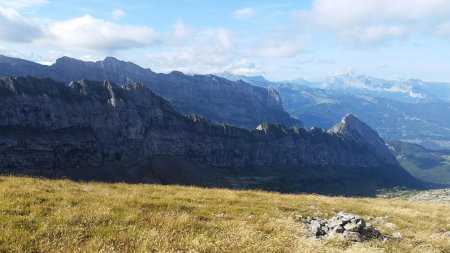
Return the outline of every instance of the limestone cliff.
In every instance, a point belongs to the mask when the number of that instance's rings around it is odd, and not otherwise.
[[[333,188],[338,192],[349,192],[340,185],[349,183],[349,179],[360,180],[349,184],[366,184],[369,175],[372,188],[396,185],[420,185],[401,168],[392,156],[376,133],[355,117],[347,116],[336,130],[287,128],[276,124],[263,124],[251,131],[226,125],[216,125],[201,117],[185,117],[173,110],[170,104],[141,84],[135,83],[120,87],[110,81],[94,82],[84,80],[72,82],[67,86],[47,78],[1,78],[0,85],[0,171],[19,173],[70,177],[84,179],[95,179],[143,182],[179,183],[234,187],[254,187],[286,191],[315,191],[320,185]]]
[[[145,69],[133,63],[120,61],[112,57],[106,57],[103,61],[87,62],[67,57],[59,58],[52,66],[46,66],[24,60],[0,56],[0,77],[29,75],[34,76],[47,77],[67,83],[71,81],[84,79],[93,80],[110,80],[121,85],[135,82],[139,82],[148,87],[154,92],[169,101],[173,106],[175,110],[183,114],[195,113],[206,116],[213,121],[227,123],[245,128],[252,129],[262,122],[280,123],[289,126],[301,126],[301,121],[290,117],[283,109],[281,98],[275,90],[253,86],[243,81],[232,81],[212,75],[188,75],[175,71],[168,74],[156,73],[149,69]]]

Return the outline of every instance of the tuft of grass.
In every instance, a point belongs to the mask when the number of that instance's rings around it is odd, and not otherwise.
[[[197,187],[95,183],[83,183],[66,180],[52,180],[17,177],[0,177],[0,252],[422,252],[450,252],[450,239],[442,234],[450,228],[450,206],[381,199],[332,197],[316,195],[294,195],[252,191],[241,191],[221,189],[206,189]],[[294,213],[328,218],[342,210],[365,217],[380,217],[372,222],[383,234],[402,233],[403,240],[383,242],[378,240],[356,243],[334,240],[317,240],[306,237],[307,228],[296,220]]]

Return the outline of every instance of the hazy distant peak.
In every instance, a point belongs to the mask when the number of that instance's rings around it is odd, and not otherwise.
[[[77,59],[66,56],[63,56],[57,59],[56,60],[55,64],[61,63],[72,62],[82,62],[82,61]]]
[[[106,56],[108,57],[105,57],[103,61],[104,61],[107,62],[105,61],[116,62],[123,62],[121,61],[116,58],[111,56]]]

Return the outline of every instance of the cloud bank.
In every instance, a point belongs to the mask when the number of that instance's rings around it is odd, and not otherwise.
[[[303,24],[314,30],[331,32],[337,35],[342,41],[363,44],[376,44],[391,39],[402,39],[414,32],[425,32],[436,29],[435,27],[448,18],[450,14],[450,1],[444,0],[397,0],[393,1],[389,0],[313,0],[311,10],[298,10],[292,14]]]

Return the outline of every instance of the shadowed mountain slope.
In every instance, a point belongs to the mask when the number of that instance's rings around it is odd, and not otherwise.
[[[24,60],[0,56],[0,76],[27,76],[47,77],[67,83],[73,80],[109,80],[121,85],[135,82],[139,82],[150,88],[154,92],[171,102],[175,110],[183,114],[195,113],[206,116],[214,122],[231,124],[245,128],[252,129],[262,122],[280,123],[289,126],[301,126],[301,121],[290,117],[283,109],[281,98],[275,90],[253,86],[243,81],[232,81],[211,75],[188,75],[175,71],[168,74],[156,73],[149,69],[145,69],[133,63],[120,61],[112,57],[107,57],[103,61],[87,62],[67,57],[59,58],[51,67]]]
[[[173,110],[170,104],[141,84],[136,83],[121,87],[109,81],[93,82],[84,80],[71,83],[67,86],[47,78],[3,78],[0,82],[0,171],[55,177],[66,176],[77,179],[93,179],[119,181],[172,183],[241,188],[258,188],[290,192],[299,192],[303,191],[340,194],[373,194],[376,189],[398,185],[416,187],[422,185],[400,167],[376,132],[352,115],[348,115],[335,127],[328,132],[322,129],[287,128],[278,124],[263,124],[251,131],[226,125],[216,125],[201,117],[185,117]]]

